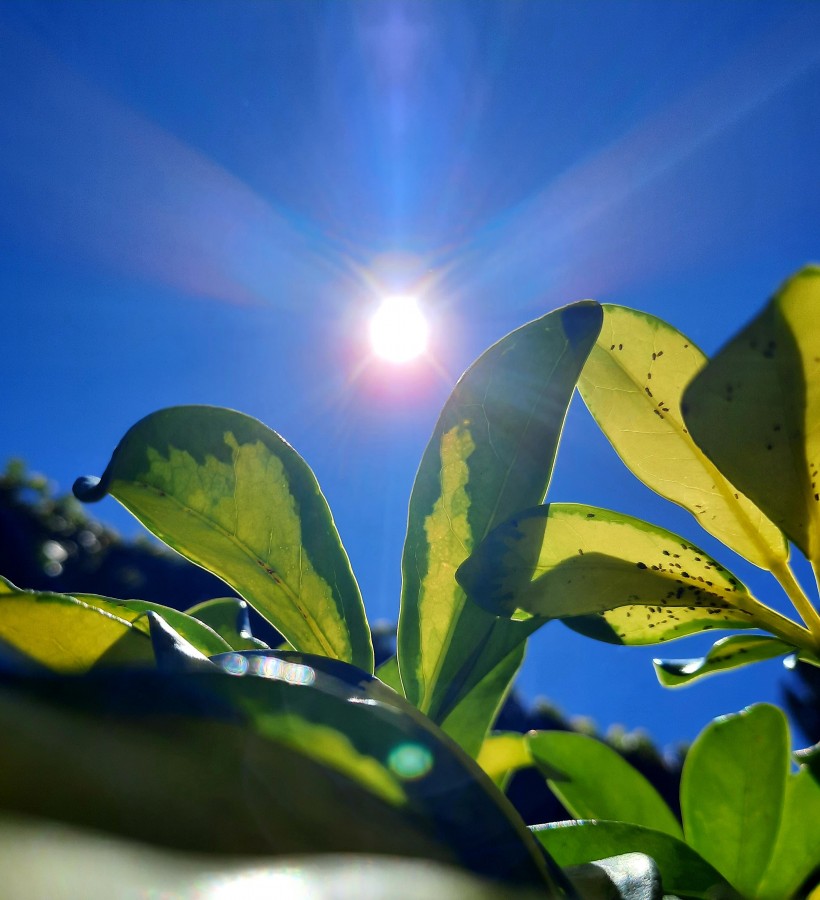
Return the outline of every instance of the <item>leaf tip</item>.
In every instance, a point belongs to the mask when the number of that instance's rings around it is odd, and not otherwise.
[[[85,503],[99,502],[107,493],[107,487],[99,477],[93,476],[82,476],[76,479],[72,487],[72,492],[77,499]]]

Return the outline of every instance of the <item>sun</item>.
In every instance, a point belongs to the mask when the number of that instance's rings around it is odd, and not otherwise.
[[[375,354],[386,361],[398,364],[407,362],[417,357],[425,351],[427,345],[429,326],[414,296],[399,295],[387,297],[383,300],[370,321],[370,337],[373,350]]]

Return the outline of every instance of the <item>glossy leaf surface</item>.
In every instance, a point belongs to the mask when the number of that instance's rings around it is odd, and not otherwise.
[[[235,597],[226,597],[202,602],[187,610],[187,614],[204,623],[220,635],[228,645],[228,649],[242,650],[251,649],[266,649],[267,645],[252,634],[246,602]]]
[[[767,871],[778,833],[784,804],[789,764],[789,737],[785,718],[779,708],[761,703],[740,713],[720,718],[706,727],[689,750],[683,769],[681,787],[681,803],[685,834],[688,843],[721,872],[743,896],[756,897],[758,888]]]
[[[691,897],[705,898],[718,896],[727,899],[733,895],[725,891],[709,893],[717,888],[727,888],[726,883],[720,873],[684,842],[668,834],[640,826],[620,822],[600,821],[571,821],[535,827],[534,834],[558,864],[564,867],[580,864],[604,857],[631,852],[645,853],[654,860],[661,873],[665,890]]]
[[[284,440],[257,420],[231,410],[193,406],[164,409],[145,418],[130,429],[116,449],[101,479],[79,479],[73,490],[81,500],[96,501],[109,492],[157,536],[192,561],[221,577],[268,619],[295,648],[346,660],[372,671],[373,651],[360,593],[325,500],[310,468]]]
[[[535,617],[537,623],[559,618],[580,632],[611,643],[650,644],[669,640],[695,632],[717,628],[767,627],[763,618],[783,628],[798,628],[783,617],[760,609],[743,585],[727,570],[694,545],[672,533],[629,516],[594,507],[574,504],[550,504],[525,510],[494,530],[458,571],[458,580],[470,597],[490,612],[509,617]]]
[[[787,281],[762,312],[712,359],[684,393],[684,419],[692,435],[704,451],[736,486],[763,510],[810,559],[820,560],[820,345],[820,268],[808,267]]]
[[[654,660],[654,667],[659,680],[666,687],[683,686],[708,675],[728,669],[736,668],[785,655],[796,651],[793,646],[776,638],[764,635],[733,635],[718,640],[704,657],[698,658],[674,660]]]
[[[565,808],[577,819],[604,819],[644,826],[679,838],[683,837],[681,826],[669,807],[651,783],[610,746],[589,736],[572,732],[546,731],[528,734],[526,738],[533,761]]]
[[[565,415],[579,372],[600,328],[601,310],[597,303],[583,302],[556,311],[513,332],[483,354],[460,379],[443,410],[421,462],[412,493],[402,566],[403,582],[397,649],[402,680],[408,699],[451,731],[447,718],[481,681],[504,660],[510,678],[520,663],[528,627],[501,621],[469,603],[454,578],[455,570],[490,529],[518,509],[541,501],[546,492]],[[501,697],[475,711],[468,729],[462,720],[459,739],[476,754]]]
[[[595,419],[629,469],[650,488],[690,511],[702,527],[744,557],[762,568],[771,568],[788,559],[788,545],[779,529],[725,478],[711,460],[696,445],[684,423],[681,404],[684,389],[706,363],[706,356],[684,335],[657,317],[619,306],[604,305],[604,324],[579,381],[579,391]]]
[[[121,607],[100,597],[92,604],[69,595],[23,590],[0,577],[0,640],[36,662],[54,671],[67,672],[83,672],[100,663],[103,658],[116,652],[118,661],[154,661],[147,627],[134,627],[130,621],[138,616],[123,616]]]

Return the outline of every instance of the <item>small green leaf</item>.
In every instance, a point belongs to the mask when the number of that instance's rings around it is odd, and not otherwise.
[[[95,501],[110,493],[163,541],[192,561],[222,578],[269,620],[295,648],[347,660],[372,672],[373,651],[360,593],[325,500],[310,468],[281,437],[253,418],[225,409],[192,406],[167,409],[150,415],[132,427],[119,444],[101,480],[79,478],[73,489],[80,500]]]
[[[684,393],[684,420],[696,442],[730,480],[761,509],[812,560],[820,562],[820,267],[808,267],[787,281],[758,316],[711,360]]]
[[[779,832],[790,762],[788,728],[784,714],[776,707],[760,703],[738,714],[722,717],[705,728],[688,752],[683,769],[681,787],[681,803],[686,841],[720,871],[744,897],[758,897],[758,887],[766,874]]]
[[[402,566],[403,582],[397,648],[401,677],[408,699],[452,733],[458,706],[485,677],[503,663],[510,678],[516,669],[529,628],[495,619],[469,602],[453,578],[457,567],[493,526],[523,506],[541,501],[546,493],[566,412],[582,365],[599,331],[602,316],[598,303],[585,301],[555,311],[515,331],[485,352],[462,376],[442,412],[423,457],[412,492]],[[498,677],[494,682],[498,695],[471,712],[469,728],[462,718],[458,723],[459,739],[476,754],[507,685]]]
[[[705,676],[724,670],[741,667],[756,662],[771,659],[794,652],[794,647],[776,638],[764,635],[733,635],[717,640],[705,657],[676,660],[653,660],[658,680],[666,687],[673,687],[685,685]]]
[[[499,732],[488,735],[485,739],[477,758],[477,763],[500,789],[504,791],[513,773],[521,769],[532,766],[533,762],[527,736],[516,732]]]
[[[25,590],[16,587],[4,578],[0,578],[0,640],[50,669],[61,672],[83,672],[100,663],[102,659],[116,652],[118,662],[154,661],[147,626],[135,627],[129,619],[122,616],[119,605],[99,597],[92,605],[69,595]]]
[[[578,865],[606,857],[632,852],[640,852],[652,857],[661,872],[665,891],[696,898],[710,898],[718,896],[728,899],[732,895],[724,891],[729,887],[720,873],[684,842],[665,833],[640,826],[620,822],[600,821],[572,821],[536,826],[533,830],[536,837],[561,867]]]
[[[670,808],[649,781],[613,749],[602,742],[586,735],[570,732],[546,731],[529,733],[526,738],[533,761],[547,780],[550,788],[569,812],[577,819],[594,819],[615,820],[647,827],[679,838],[683,837],[681,826]]]
[[[252,634],[246,601],[233,597],[214,599],[197,604],[186,611],[186,614],[204,623],[219,635],[229,645],[228,649],[242,650],[253,649],[267,649],[267,645]]]
[[[535,626],[557,617],[579,632],[611,643],[652,644],[715,628],[780,628],[783,632],[800,631],[795,624],[760,605],[731,573],[701,550],[675,534],[632,517],[591,506],[553,503],[523,511],[494,530],[459,569],[456,578],[470,597],[490,612],[506,617],[535,617]]]
[[[736,552],[760,567],[771,569],[788,559],[788,545],[782,533],[753,503],[739,493],[694,442],[682,419],[681,402],[684,389],[706,362],[706,357],[688,338],[662,320],[647,314],[619,306],[605,305],[603,327],[579,380],[579,390],[591,413],[628,468],[650,488],[691,512],[702,527]]]

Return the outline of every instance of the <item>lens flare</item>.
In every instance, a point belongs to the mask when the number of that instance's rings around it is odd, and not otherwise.
[[[433,755],[426,747],[413,743],[404,743],[394,748],[388,756],[388,765],[391,770],[402,779],[410,781],[420,779],[429,773],[433,766]]]

